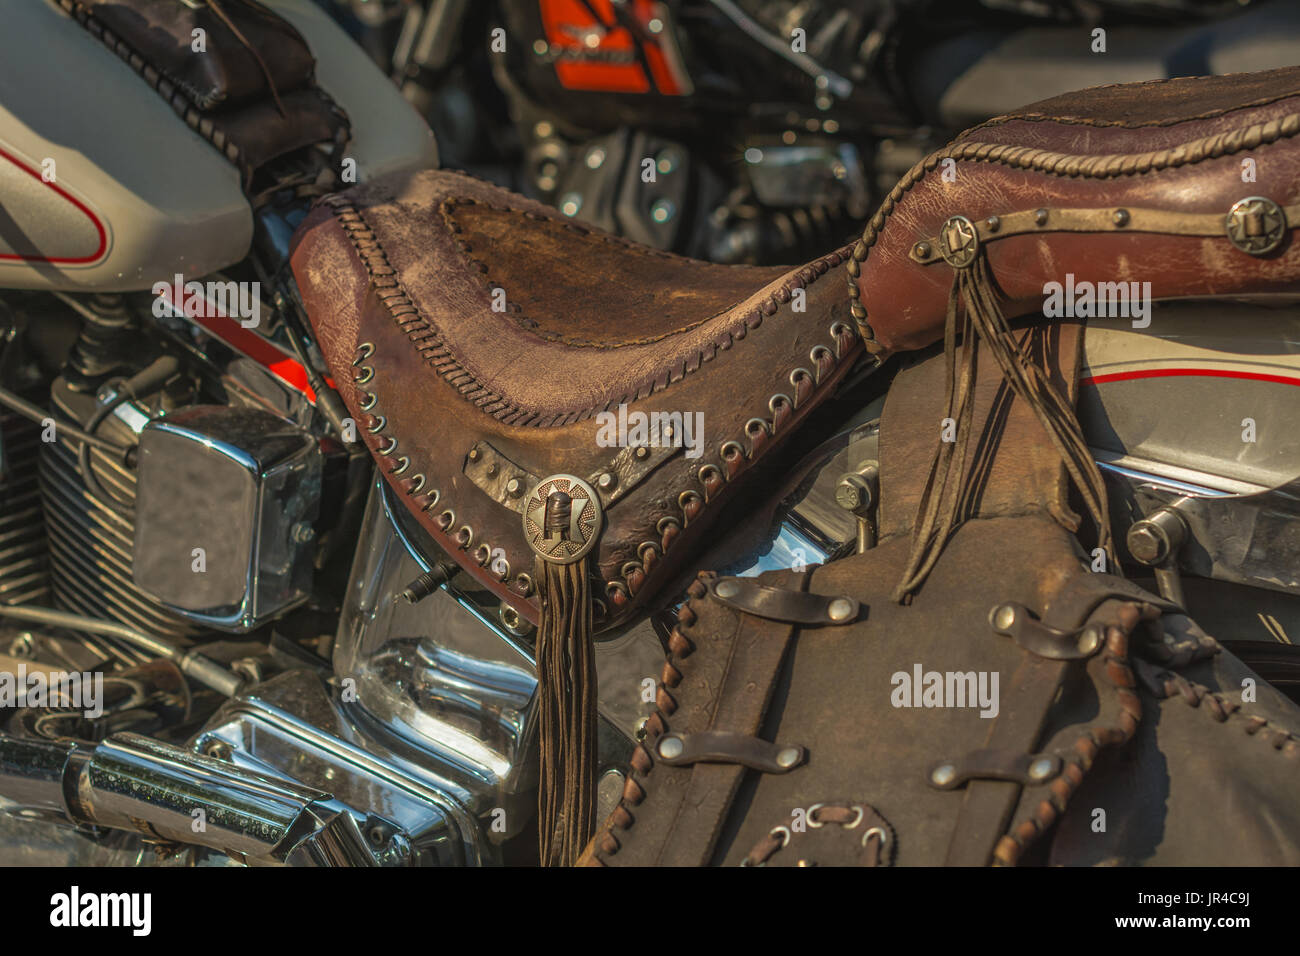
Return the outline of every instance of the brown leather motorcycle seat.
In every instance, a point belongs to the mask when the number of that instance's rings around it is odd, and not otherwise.
[[[1041,310],[1046,282],[1063,282],[1070,273],[1075,284],[1150,282],[1150,298],[1295,291],[1300,285],[1300,250],[1291,238],[1300,221],[1300,66],[1258,73],[1176,79],[1101,87],[1055,97],[974,127],[914,167],[889,194],[853,251],[854,314],[877,354],[923,347],[941,338],[954,272],[984,247],[1009,317]]]
[[[570,221],[553,209],[458,172],[429,171],[384,179],[323,200],[298,230],[293,269],[323,352],[365,442],[383,462],[383,472],[435,539],[530,619],[536,619],[533,557],[521,530],[521,492],[550,474],[573,474],[597,486],[607,523],[596,553],[597,586],[615,617],[654,590],[667,563],[658,560],[670,546],[679,559],[757,459],[772,450],[862,353],[849,324],[844,248],[799,268],[718,266],[663,253]],[[673,427],[704,421],[691,449],[622,448],[601,439],[621,405],[630,427],[636,413],[678,415]]]

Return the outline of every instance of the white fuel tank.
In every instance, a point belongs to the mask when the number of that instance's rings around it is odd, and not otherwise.
[[[234,167],[194,131],[134,71],[49,0],[25,0],[4,5],[4,28],[0,30],[0,288],[123,291],[146,289],[177,274],[198,278],[243,259],[253,235],[252,214]],[[432,132],[384,75],[327,15],[308,0],[268,0],[267,4],[296,26],[317,56],[317,82],[350,114],[354,136],[347,155],[356,161],[359,180],[395,170],[427,168],[438,163]]]

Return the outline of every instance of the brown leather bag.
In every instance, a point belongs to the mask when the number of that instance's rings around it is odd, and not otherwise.
[[[1093,567],[1072,533],[1080,529],[1068,492],[1094,516],[1098,545],[1110,551],[1105,489],[1072,412],[1080,327],[1066,323],[1013,326],[1007,319],[1040,308],[1048,281],[1151,281],[1154,296],[1296,290],[1300,267],[1291,232],[1300,224],[1299,70],[1110,87],[1057,98],[978,127],[918,165],[892,193],[852,253],[854,313],[869,348],[879,356],[944,340],[943,353],[926,355],[894,379],[881,422],[879,546],[801,576],[782,571],[746,581],[702,575],[681,611],[646,738],[635,753],[621,803],[583,855],[585,864],[1114,864],[1300,863],[1300,810],[1293,797],[1300,757],[1300,710],[1201,632],[1179,607]],[[1241,159],[1248,152],[1259,180],[1243,187]],[[957,425],[956,442],[938,439],[948,420]]]
[[[912,530],[930,457],[915,452],[933,441],[942,407],[945,357],[937,353],[898,374],[881,417],[879,545],[807,573],[773,572],[748,580],[701,575],[682,606],[645,739],[634,752],[622,799],[583,856],[585,865],[735,865],[1294,864],[1300,861],[1300,809],[1292,796],[1300,775],[1300,710],[1201,632],[1180,608],[1119,578],[1090,570],[1092,561],[1069,532],[1064,473],[1035,414],[1006,384],[997,365],[984,364],[973,392],[975,446],[966,467],[961,517],[927,577],[905,604],[893,595],[913,552]],[[1019,333],[1072,398],[1079,326],[1041,326]]]
[[[169,0],[57,0],[63,9],[151,85],[184,121],[238,167],[247,190],[256,171],[266,163],[293,150],[318,143],[332,143],[341,151],[351,133],[347,115],[314,83],[315,60],[303,37],[291,24],[255,0],[211,0],[195,5]],[[197,34],[205,47],[200,54],[193,49]]]

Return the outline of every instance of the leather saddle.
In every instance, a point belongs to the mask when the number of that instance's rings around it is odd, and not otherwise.
[[[1180,616],[1168,602],[1109,583],[1097,606],[1081,582],[1070,487],[1097,523],[1099,545],[1114,568],[1104,485],[1072,409],[1080,328],[1011,321],[1040,310],[1048,282],[1149,283],[1151,297],[1281,292],[1300,289],[1300,258],[1291,236],[1300,223],[1300,68],[1267,73],[1110,87],[1056,98],[980,125],[917,165],[888,196],[859,241],[797,269],[720,267],[663,254],[575,224],[548,208],[459,173],[433,171],[381,180],[321,200],[297,232],[291,264],[337,387],[388,481],[439,544],[528,619],[538,621],[542,861],[572,863],[593,829],[595,723],[591,615],[616,624],[684,567],[720,508],[865,355],[921,349],[943,338],[943,368],[918,371],[885,409],[880,487],[887,536],[879,549],[827,568],[832,597],[780,601],[817,613],[780,621],[781,641],[751,640],[733,617],[697,627],[709,600],[731,601],[712,585],[696,584],[671,646],[647,740],[638,749],[621,805],[587,855],[605,862],[628,843],[655,765],[690,758],[670,780],[662,821],[633,837],[657,860],[690,807],[699,827],[675,835],[693,854],[709,856],[741,778],[712,768],[738,747],[746,761],[773,748],[758,738],[793,628],[812,623],[864,647],[856,609],[886,600],[899,605],[865,636],[897,642],[924,632],[937,655],[970,639],[969,611],[1012,569],[1024,579],[1011,590],[1030,621],[1052,611],[1052,626],[1024,631],[1023,656],[1002,656],[1029,692],[996,733],[1000,765],[967,793],[949,860],[984,861],[1009,823],[1037,833],[1056,819],[1056,802],[1016,804],[1019,761],[1040,742],[1062,681],[1086,673],[1116,686],[1114,726],[1088,746],[1120,745],[1133,735],[1139,716],[1125,649],[1140,622]],[[802,695],[813,711],[794,731],[821,734],[820,768],[848,767],[817,709],[841,696],[846,675],[832,652],[804,670],[821,681]],[[725,643],[737,635],[758,676],[732,685],[716,678],[682,684],[684,657],[709,646],[701,660],[743,677]],[[1054,752],[1044,759],[1076,785],[1096,749],[1077,762]],[[869,816],[864,803],[834,810],[846,830]],[[818,574],[795,585],[773,579],[772,592],[816,590]],[[980,541],[1021,540],[1014,562]],[[866,799],[814,774],[816,792]],[[868,847],[879,859],[890,827],[882,822]],[[938,442],[936,424],[955,421],[957,441]],[[659,742],[684,721],[691,739]],[[1188,658],[1217,650],[1193,641]],[[800,764],[771,753],[782,772]],[[1159,673],[1152,687],[1183,686]],[[872,584],[854,592],[843,576]],[[1032,524],[992,525],[1019,515]],[[974,742],[987,724],[962,732]],[[775,852],[762,844],[746,860]]]
[[[614,624],[682,569],[713,516],[765,456],[796,428],[864,352],[849,320],[845,247],[799,268],[720,266],[669,255],[571,222],[551,208],[458,172],[429,171],[377,181],[321,201],[298,230],[291,262],[328,365],[365,442],[382,464],[382,473],[437,542],[529,621],[539,618],[538,586],[523,517],[543,481],[558,474],[582,511],[575,510],[564,549],[590,548],[597,623]]]

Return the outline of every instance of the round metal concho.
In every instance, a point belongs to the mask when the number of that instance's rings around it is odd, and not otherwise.
[[[522,522],[525,539],[534,552],[545,560],[556,564],[568,564],[577,561],[589,552],[595,543],[601,528],[602,512],[596,492],[587,482],[571,475],[560,474],[544,478],[528,493],[522,515]],[[572,501],[570,525],[567,534],[545,535],[545,511],[548,498],[553,492],[562,492],[569,495]]]
[[[942,226],[939,238],[940,252],[945,261],[955,268],[966,268],[974,262],[979,246],[978,232],[971,220],[964,216],[958,215],[949,218]]]
[[[1231,208],[1226,216],[1225,229],[1228,238],[1235,247],[1251,255],[1261,256],[1273,251],[1282,243],[1287,227],[1285,213],[1275,202],[1265,197],[1253,196],[1238,201]]]

